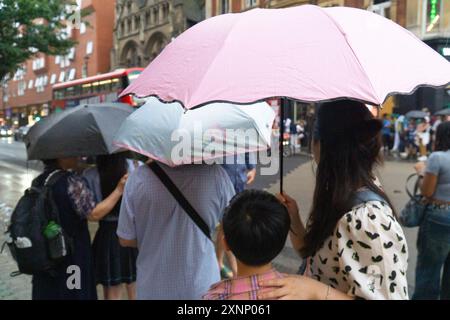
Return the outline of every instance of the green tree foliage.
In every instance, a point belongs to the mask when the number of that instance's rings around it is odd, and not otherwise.
[[[67,54],[71,47],[75,46],[75,41],[67,37],[66,29],[68,21],[73,23],[83,15],[75,10],[76,3],[72,0],[0,0],[0,81],[5,80],[6,76],[14,74],[21,66],[24,62],[31,58],[39,52],[51,55],[62,55]],[[43,23],[36,23],[39,21],[43,21]]]

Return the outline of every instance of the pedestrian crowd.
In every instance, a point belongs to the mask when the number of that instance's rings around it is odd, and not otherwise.
[[[154,160],[130,161],[125,153],[97,157],[94,165],[80,172],[77,157],[45,160],[45,170],[32,184],[44,184],[56,170],[63,173],[52,186],[52,196],[60,214],[59,224],[72,241],[68,255],[52,271],[34,274],[32,280],[32,299],[97,299],[96,285],[103,285],[104,299],[120,299],[124,287],[130,299],[409,299],[407,276],[408,250],[405,236],[392,202],[374,173],[376,166],[382,163],[382,147],[403,150],[410,148],[421,125],[435,137],[427,164],[416,165],[416,169],[424,177],[421,187],[430,204],[429,213],[420,228],[418,245],[419,251],[414,298],[450,298],[450,121],[432,127],[428,122],[418,123],[398,118],[395,123],[395,141],[392,147],[392,121],[388,116],[377,120],[363,103],[346,100],[323,103],[318,111],[311,142],[313,157],[316,164],[314,194],[308,220],[305,224],[300,217],[300,208],[295,200],[286,193],[274,195],[262,190],[245,190],[256,177],[256,165],[250,154],[236,156],[224,165],[194,164],[171,167]],[[299,274],[281,274],[271,263],[284,247],[288,237],[299,255]],[[80,268],[80,286],[76,289],[68,287],[68,270],[71,265]],[[294,145],[303,138],[304,123],[293,125],[285,123],[285,128],[294,129]],[[92,244],[87,221],[99,221],[99,226]],[[428,148],[419,138],[418,148]]]
[[[407,115],[387,114],[383,114],[383,127],[382,131],[383,143],[383,149],[386,154],[392,154],[397,157],[403,159],[425,161],[427,157],[433,150],[432,146],[435,141],[437,128],[442,122],[450,121],[450,117],[446,115],[436,116],[431,116],[428,110],[425,107],[423,117],[408,117]]]

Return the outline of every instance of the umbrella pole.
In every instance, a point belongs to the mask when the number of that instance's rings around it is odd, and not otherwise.
[[[280,109],[279,116],[280,114],[279,129],[279,162],[280,182],[280,193],[283,193],[283,166],[283,157],[284,147],[283,143],[284,127],[284,122],[283,124],[284,118],[284,110],[286,106],[286,102],[287,102],[285,98],[281,98],[280,101]]]

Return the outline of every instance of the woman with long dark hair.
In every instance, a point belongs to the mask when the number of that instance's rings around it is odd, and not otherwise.
[[[84,175],[88,182],[89,186],[94,193],[98,206],[102,206],[102,210],[108,213],[104,218],[100,220],[98,229],[93,242],[94,262],[97,284],[103,285],[104,291],[104,298],[107,300],[117,300],[121,298],[123,284],[126,285],[129,300],[135,299],[136,265],[137,249],[121,247],[116,233],[123,189],[127,176],[128,168],[126,158],[124,152],[112,155],[98,156],[96,160],[97,168],[91,168],[85,171]]]
[[[293,276],[263,283],[263,286],[279,287],[261,296],[261,298],[304,299],[408,299],[408,291],[406,275],[408,257],[406,240],[401,227],[397,221],[393,207],[374,174],[374,167],[382,162],[380,150],[382,146],[381,133],[382,123],[373,116],[364,104],[352,101],[343,100],[323,104],[319,110],[316,128],[313,139],[313,147],[314,157],[317,164],[316,182],[312,207],[306,229],[302,224],[296,202],[286,194],[280,195],[280,199],[285,203],[291,216],[291,240],[294,246],[308,262],[307,276]]]
[[[437,128],[435,142],[434,151],[430,156],[427,163],[419,162],[415,167],[419,175],[423,176],[421,187],[421,194],[427,198],[428,205],[426,208],[424,219],[420,226],[417,244],[418,248],[418,259],[416,267],[416,281],[413,299],[450,299],[450,122],[443,122]]]

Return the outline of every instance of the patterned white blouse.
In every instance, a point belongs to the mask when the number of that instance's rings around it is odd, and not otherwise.
[[[379,201],[369,201],[355,207],[340,219],[332,235],[325,241],[323,246],[314,256],[309,259],[309,275],[318,280],[354,297],[370,300],[377,299],[408,299],[408,288],[406,276],[408,261],[408,252],[406,240],[402,229],[389,206]]]

